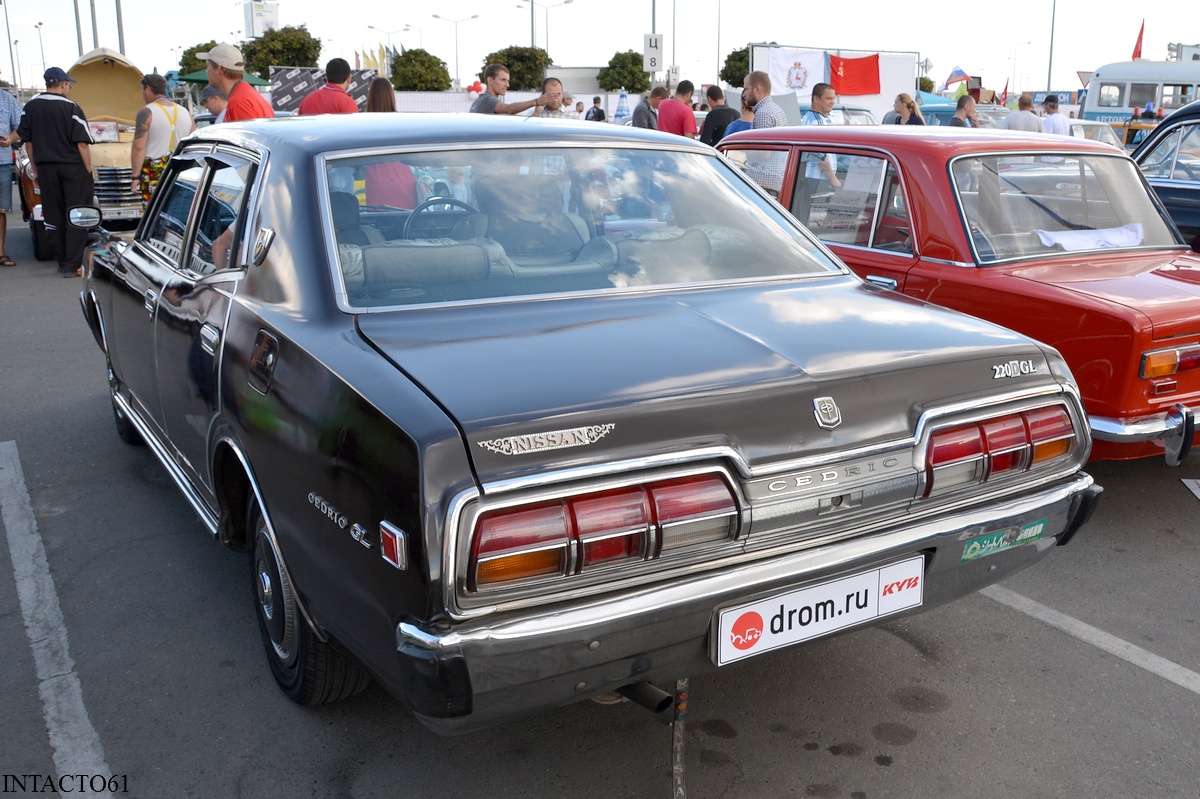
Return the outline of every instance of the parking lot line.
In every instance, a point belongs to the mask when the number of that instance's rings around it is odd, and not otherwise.
[[[993,585],[979,591],[982,595],[1036,619],[1127,662],[1161,677],[1200,696],[1200,674],[1190,670],[1117,637],[998,585]]]
[[[79,679],[70,655],[68,637],[59,601],[24,479],[15,441],[0,442],[0,517],[5,527],[24,624],[33,655],[46,726],[53,751],[54,768],[59,775],[110,775],[101,743],[88,715]],[[99,791],[95,796],[112,796],[108,791]]]

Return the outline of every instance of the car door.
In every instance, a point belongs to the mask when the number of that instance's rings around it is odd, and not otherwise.
[[[1139,165],[1186,241],[1190,242],[1200,235],[1200,118],[1177,126],[1144,151],[1136,154]]]
[[[188,220],[196,192],[204,171],[204,162],[177,158],[164,176],[153,205],[134,239],[115,261],[112,268],[112,299],[106,318],[107,333],[119,387],[140,417],[162,433],[162,410],[157,393],[154,334],[159,295],[175,280],[175,266],[183,249]]]
[[[797,158],[792,161],[794,175],[787,188],[791,195],[780,198],[793,215],[865,280],[881,287],[903,291],[907,274],[916,262],[914,238],[904,184],[894,164],[880,153],[833,153],[813,151],[801,145]],[[827,179],[820,164],[833,159],[838,185]]]
[[[257,164],[245,154],[219,151],[205,157],[206,170],[198,189],[182,255],[174,268],[171,282],[159,296],[155,335],[158,394],[164,426],[178,464],[211,501],[212,489],[207,465],[210,427],[216,417],[219,405],[218,380],[222,341],[231,302],[243,275],[239,247],[250,188]]]

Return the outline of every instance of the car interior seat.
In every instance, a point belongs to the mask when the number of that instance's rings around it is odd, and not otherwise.
[[[380,231],[372,227],[361,225],[359,213],[360,209],[357,197],[350,192],[330,192],[330,198],[336,237],[339,244],[349,244],[364,246],[385,242],[385,238]]]
[[[514,263],[533,266],[571,263],[591,237],[587,226],[579,216],[566,212],[562,180],[554,175],[530,174],[526,175],[491,175],[480,178],[475,188],[481,218],[466,219],[455,233],[456,237],[481,234],[498,242]]]

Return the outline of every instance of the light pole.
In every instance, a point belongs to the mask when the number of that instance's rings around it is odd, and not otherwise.
[[[1047,85],[1047,92],[1053,91],[1052,84],[1052,69],[1054,41],[1054,35],[1056,12],[1056,0],[1052,0],[1052,14],[1050,36],[1049,57],[1048,62]]]
[[[20,70],[19,51],[18,47],[19,41],[14,39],[12,42],[13,49],[15,53],[14,59],[14,63],[16,74],[18,88],[23,82]]]
[[[423,33],[422,29],[416,26],[406,23],[403,32],[407,32],[411,30],[417,30],[419,37],[419,48],[423,50]]]
[[[544,9],[545,31],[545,48],[548,53],[549,46],[549,22],[548,13],[549,9],[560,6],[573,3],[575,0],[562,0],[562,2],[547,4],[540,3],[535,0],[523,0],[531,3],[531,13],[534,6],[539,6]],[[523,5],[518,4],[517,8],[523,8]]]
[[[367,27],[378,32],[386,33],[388,40],[388,44],[389,56],[391,49],[391,37],[393,34],[402,32],[402,30],[388,31],[378,28],[373,25],[368,25]]]
[[[1028,41],[1024,42],[1019,42],[1014,45],[1013,67],[1012,82],[1014,89],[1019,95],[1021,92],[1018,80],[1018,60],[1019,48],[1024,45],[1029,45],[1032,43]]]
[[[449,19],[434,13],[433,18],[441,20],[453,24],[455,29],[455,81],[461,89],[461,83],[459,79],[459,59],[458,36],[458,25],[469,20],[477,19],[479,15],[473,15],[467,18],[456,20]]]
[[[39,38],[39,44],[42,60],[42,66],[44,72],[46,68],[42,36],[42,31],[43,23],[39,21],[35,26],[37,30]]]

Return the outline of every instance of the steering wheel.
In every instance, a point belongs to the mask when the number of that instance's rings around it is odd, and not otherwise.
[[[478,209],[463,201],[448,197],[432,197],[415,207],[406,219],[401,237],[406,240],[410,238],[410,233],[414,220],[419,214],[432,207],[450,205],[466,210],[469,214],[479,214]]]

